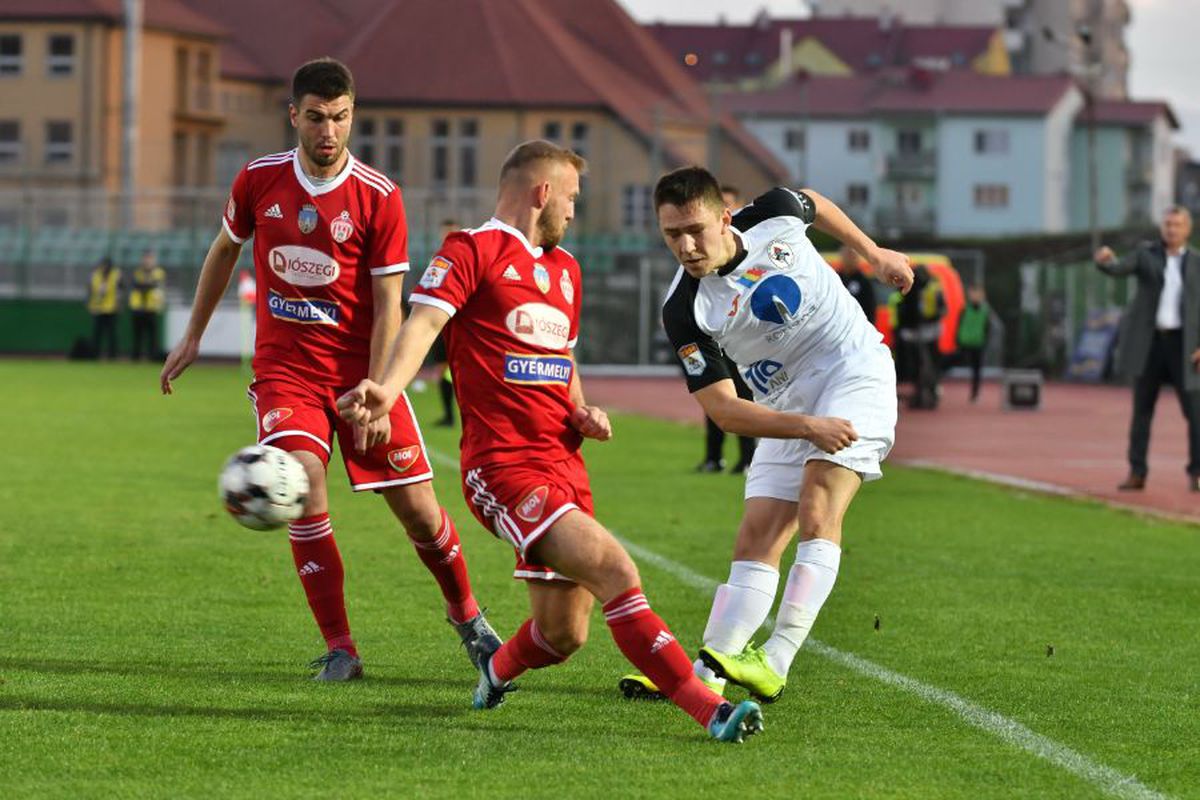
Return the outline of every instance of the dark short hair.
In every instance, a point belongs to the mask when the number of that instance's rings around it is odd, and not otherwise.
[[[509,153],[502,165],[500,176],[502,181],[512,173],[540,161],[567,163],[574,167],[581,176],[587,173],[587,161],[572,150],[544,140],[530,140],[519,145]]]
[[[292,103],[298,106],[305,95],[311,94],[328,101],[333,100],[345,95],[353,99],[356,94],[352,74],[346,65],[330,57],[324,57],[307,62],[297,69],[292,79]]]
[[[677,169],[661,177],[655,186],[654,195],[655,211],[667,204],[683,207],[697,201],[702,202],[719,211],[725,208],[721,187],[714,175],[704,168],[696,165]]]

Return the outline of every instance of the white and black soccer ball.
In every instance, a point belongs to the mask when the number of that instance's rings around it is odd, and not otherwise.
[[[230,457],[221,471],[219,479],[219,496],[226,510],[243,526],[256,530],[267,530],[280,527],[300,517],[309,493],[309,482],[304,468],[296,458],[284,450],[266,445],[253,445],[242,449]]]

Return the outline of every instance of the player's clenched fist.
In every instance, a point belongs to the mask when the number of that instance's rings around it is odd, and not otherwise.
[[[880,280],[886,284],[895,288],[906,294],[913,284],[914,274],[908,256],[900,252],[880,247],[872,257],[872,263]]]
[[[850,420],[831,417],[813,417],[810,422],[810,431],[806,438],[821,450],[828,453],[835,453],[845,448],[859,438]]]
[[[372,421],[380,418],[389,412],[396,399],[386,388],[368,379],[364,379],[355,387],[338,398],[337,403],[339,415],[346,421],[356,425],[365,426]]]
[[[586,405],[577,407],[572,413],[570,420],[571,425],[583,436],[601,441],[606,441],[612,438],[612,428],[606,413],[601,408]]]

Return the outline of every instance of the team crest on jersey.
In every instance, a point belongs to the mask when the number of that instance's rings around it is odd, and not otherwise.
[[[298,227],[302,234],[310,234],[315,228],[318,221],[318,212],[315,206],[308,204],[304,204],[298,214],[297,222]]]
[[[575,289],[568,270],[564,269],[559,282],[560,289],[564,298],[568,304],[573,304],[574,299]]]
[[[548,272],[544,266],[539,263],[535,263],[533,272],[535,284],[544,295],[550,291],[550,277]]]
[[[519,518],[527,522],[534,523],[538,522],[544,514],[548,495],[548,486],[544,485],[533,489],[517,506],[516,513]]]
[[[390,451],[387,456],[388,462],[392,469],[401,473],[405,472],[413,466],[418,460],[420,453],[420,448],[418,444]]]
[[[278,408],[268,411],[262,418],[262,426],[264,433],[269,433],[277,427],[282,422],[292,416],[293,412],[291,408]]]
[[[788,244],[779,240],[774,240],[769,244],[767,252],[768,257],[773,263],[782,268],[791,264],[795,255]]]
[[[696,343],[690,343],[677,350],[677,354],[681,361],[688,375],[694,376],[699,376],[703,374],[707,366],[704,356],[699,347]]]
[[[442,256],[438,255],[433,258],[420,279],[419,284],[422,288],[431,289],[439,288],[443,284],[446,277],[453,265],[451,261]]]
[[[354,225],[347,210],[343,210],[339,216],[330,223],[330,232],[334,241],[338,243],[343,243],[354,233]]]

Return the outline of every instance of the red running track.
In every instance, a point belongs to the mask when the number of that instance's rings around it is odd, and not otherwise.
[[[911,411],[902,407],[892,462],[937,468],[1055,493],[1093,498],[1121,507],[1200,523],[1200,494],[1189,492],[1186,481],[1186,425],[1173,390],[1165,390],[1160,396],[1151,437],[1149,486],[1143,492],[1121,492],[1115,489],[1127,472],[1125,457],[1131,401],[1130,389],[1119,387],[1048,383],[1044,388],[1042,408],[1035,411],[1002,411],[1000,385],[986,383],[977,404],[970,404],[966,382],[945,382],[941,406],[935,411]],[[637,378],[586,376],[584,383],[589,402],[610,409],[699,424],[703,418],[680,378]],[[702,452],[698,432],[697,453]]]

